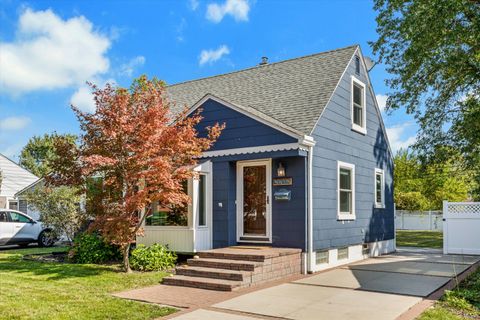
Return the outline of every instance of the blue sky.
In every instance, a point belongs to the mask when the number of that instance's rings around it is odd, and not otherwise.
[[[0,152],[14,159],[31,136],[54,132],[78,132],[78,126],[69,106],[73,103],[86,111],[93,107],[85,81],[91,81],[101,85],[111,81],[127,87],[133,78],[145,74],[163,79],[169,84],[233,71],[259,64],[261,56],[268,56],[270,63],[359,43],[365,55],[372,56],[368,41],[376,39],[375,16],[372,2],[367,0],[337,1],[238,0],[116,1],[25,1],[0,0]],[[413,142],[417,127],[412,118],[401,110],[384,117],[393,150]],[[372,83],[381,106],[389,91],[383,82],[388,76],[383,65],[377,65],[371,72]]]

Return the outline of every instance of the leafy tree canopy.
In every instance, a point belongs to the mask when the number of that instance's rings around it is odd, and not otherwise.
[[[26,193],[26,197],[29,206],[33,210],[40,212],[40,216],[43,224],[51,228],[54,233],[57,237],[65,234],[70,242],[83,225],[84,226],[87,220],[87,216],[85,210],[80,206],[81,198],[77,189],[65,186],[61,186],[52,188],[47,186],[42,185]]]
[[[107,84],[103,90],[93,85],[92,88],[96,103],[95,113],[85,113],[73,107],[82,131],[79,146],[62,138],[56,141],[55,148],[58,155],[55,159],[53,167],[55,174],[49,177],[49,181],[55,184],[74,186],[83,190],[86,194],[99,201],[87,201],[89,205],[95,204],[95,219],[92,227],[100,231],[103,237],[111,243],[121,246],[124,260],[125,271],[131,271],[128,258],[130,245],[142,231],[142,225],[145,218],[145,208],[151,208],[154,201],[163,207],[173,204],[183,206],[190,200],[183,190],[182,182],[186,179],[193,177],[192,166],[196,164],[198,156],[211,147],[221,133],[224,126],[217,124],[207,128],[207,136],[199,137],[195,126],[203,119],[199,112],[187,117],[186,110],[180,114],[174,114],[170,108],[171,102],[167,99],[163,82],[155,79],[149,80],[144,75],[134,81],[130,89],[113,87]],[[99,177],[98,185],[90,179]]]
[[[425,156],[433,156],[440,144],[458,148],[463,155],[469,167],[477,168],[476,177],[480,182],[480,1],[467,0],[375,0],[374,8],[378,11],[377,22],[377,31],[379,38],[371,44],[380,61],[386,64],[387,70],[392,76],[386,83],[391,89],[387,103],[387,109],[392,110],[404,108],[418,120],[420,127],[416,149]]]
[[[73,143],[76,141],[77,137],[71,134],[60,135],[56,133],[46,134],[42,136],[33,136],[24,147],[21,152],[19,161],[20,165],[29,170],[38,177],[43,177],[52,171],[52,162],[56,154],[54,145],[56,140],[63,139]]]
[[[455,154],[451,151],[441,149],[436,151],[435,157],[429,158],[429,162],[427,162],[415,153],[408,150],[400,150],[394,158],[395,168],[394,174],[395,184],[394,195],[397,208],[403,210],[436,210],[441,209],[443,200],[454,201],[467,201],[470,197],[471,191],[474,187],[471,182],[472,180],[468,171],[463,170],[462,165],[463,160],[459,154]]]

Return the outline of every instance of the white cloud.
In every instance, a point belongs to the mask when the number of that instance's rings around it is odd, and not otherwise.
[[[81,86],[72,96],[70,102],[71,104],[82,111],[87,112],[94,112],[96,108],[94,99],[90,89],[86,84],[85,86]]]
[[[198,8],[199,4],[199,1],[197,0],[189,0],[189,5],[190,9],[194,11]]]
[[[31,119],[27,117],[23,116],[18,117],[12,116],[14,117],[9,117],[2,119],[0,119],[0,130],[12,130],[10,131],[24,129],[31,121]]]
[[[0,58],[2,71],[0,75],[0,90],[14,94],[18,94],[36,90],[62,88],[80,84],[97,75],[107,72],[109,68],[109,60],[105,55],[111,44],[110,38],[97,32],[91,22],[82,16],[75,17],[65,20],[55,14],[52,10],[40,11],[34,11],[27,8],[20,16],[15,40],[11,42],[0,42]]]
[[[88,112],[90,113],[95,112],[96,108],[94,97],[91,88],[86,84],[84,84],[75,91],[70,99],[70,104],[74,106],[80,110],[84,112]],[[104,87],[108,83],[115,86],[117,82],[113,79],[106,80],[96,79],[93,83],[100,87]]]
[[[225,55],[227,55],[230,53],[230,49],[225,45],[222,45],[215,50],[202,50],[200,54],[199,61],[199,65],[203,65],[207,63],[211,63],[215,62],[220,59]]]
[[[120,75],[131,77],[135,69],[139,67],[143,66],[146,60],[144,56],[138,56],[133,58],[128,62],[120,66],[120,72],[119,70]]]
[[[250,8],[249,4],[247,0],[226,0],[223,4],[213,3],[209,4],[207,8],[206,17],[209,20],[215,23],[221,22],[225,15],[230,15],[237,21],[248,21],[248,16]]]
[[[412,145],[416,142],[416,133],[413,129],[413,124],[408,122],[403,124],[394,126],[386,129],[388,137],[393,153],[396,153],[400,149],[405,149]]]
[[[377,93],[376,98],[380,111],[383,112],[385,111],[386,104],[388,97],[387,95],[378,94]]]

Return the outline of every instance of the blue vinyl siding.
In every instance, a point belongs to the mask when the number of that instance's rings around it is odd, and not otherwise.
[[[351,63],[348,67],[337,88],[312,134],[316,142],[313,158],[313,177],[314,249],[316,250],[390,239],[394,239],[393,164],[384,133],[380,124],[380,120],[374,105],[374,99],[367,85],[366,70],[362,67],[360,76],[355,73],[355,62],[353,58]],[[351,221],[337,221],[337,160],[350,163],[355,165],[356,220]],[[351,130],[351,78],[352,74],[367,86],[366,92],[367,136]],[[375,167],[385,170],[385,209],[376,209],[374,197],[374,177]]]
[[[216,123],[225,123],[226,126],[221,135],[210,150],[217,150],[248,147],[280,144],[297,142],[297,139],[271,127],[253,119],[243,114],[225,106],[213,100],[208,100],[201,106],[202,110],[201,114],[203,118],[197,126],[198,131],[200,136],[205,136],[206,132],[205,127],[212,126]]]

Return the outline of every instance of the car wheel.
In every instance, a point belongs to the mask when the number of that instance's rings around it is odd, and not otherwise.
[[[38,243],[40,247],[50,247],[54,245],[55,240],[52,235],[48,230],[45,230],[41,232],[38,239]]]

